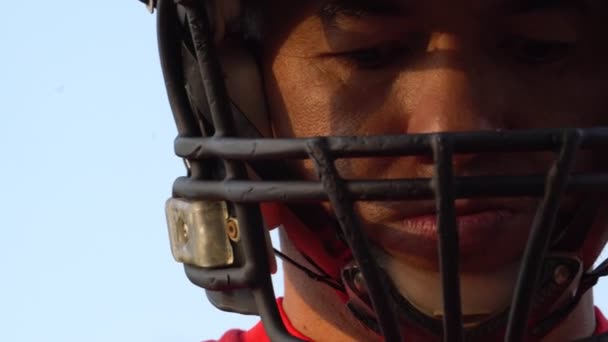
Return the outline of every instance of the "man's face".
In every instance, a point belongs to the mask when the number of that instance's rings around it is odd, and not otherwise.
[[[270,38],[263,57],[274,132],[277,137],[299,137],[335,135],[385,135],[455,131],[573,127],[605,125],[608,106],[608,45],[605,38],[608,7],[602,1],[568,0],[511,1],[507,0],[359,0],[290,2],[271,0]],[[487,198],[456,201],[463,267],[465,271],[490,269],[513,262],[522,252],[538,199]],[[367,233],[374,244],[392,256],[424,268],[436,268],[436,230],[433,201],[359,203],[357,207]],[[464,154],[455,158],[454,172],[459,176],[545,173],[555,156],[549,153]],[[429,157],[343,159],[337,163],[342,176],[351,179],[432,177],[434,165]],[[597,167],[588,153],[579,158],[576,168],[585,171]],[[304,177],[314,178],[314,169],[311,163],[301,163],[296,170]],[[578,201],[573,197],[564,204],[566,212],[572,211]]]

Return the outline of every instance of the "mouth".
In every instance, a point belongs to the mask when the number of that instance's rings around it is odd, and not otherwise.
[[[461,266],[463,269],[478,270],[491,268],[511,262],[519,257],[523,251],[533,217],[534,211],[517,209],[513,206],[497,205],[473,205],[469,202],[456,203],[456,224],[458,228],[459,244]],[[399,217],[391,220],[374,233],[376,242],[391,255],[400,258],[407,258],[431,268],[437,268],[438,252],[438,228],[436,212],[427,211]]]

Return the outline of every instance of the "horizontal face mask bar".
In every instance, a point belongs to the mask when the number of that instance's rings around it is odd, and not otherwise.
[[[563,133],[565,129],[538,129],[534,130],[453,132],[378,136],[326,136],[329,154],[336,158],[432,155],[432,142],[439,134],[453,142],[453,153],[519,152],[552,151],[559,150]],[[227,159],[242,160],[303,159],[308,158],[307,146],[309,138],[266,138],[258,139],[219,137],[194,138],[190,137],[178,137],[175,142],[175,153],[179,156],[193,161],[211,157],[219,157]],[[581,128],[582,136],[581,149],[599,149],[608,147],[608,127],[596,127],[592,128]]]
[[[289,203],[308,201],[324,201],[329,199],[325,191],[320,181],[259,181],[237,180],[216,181],[196,180],[185,177],[180,177],[174,182],[173,193],[178,197],[204,198],[210,200],[225,200],[246,203],[279,201]],[[509,197],[542,196],[544,192],[545,176],[495,176],[455,177],[453,181],[454,197],[459,198],[492,197]],[[416,179],[366,180],[343,180],[345,187],[354,199],[364,201],[384,201],[434,199],[432,178]],[[604,193],[608,191],[608,174],[603,173],[595,174],[574,174],[569,177],[566,187],[566,193]]]

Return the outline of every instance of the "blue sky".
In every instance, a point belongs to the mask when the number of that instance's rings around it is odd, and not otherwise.
[[[181,162],[173,156],[172,145],[175,131],[165,96],[156,52],[155,21],[136,0],[96,2],[66,1],[7,1],[0,13],[0,109],[2,120],[0,124],[0,211],[3,221],[0,245],[0,341],[80,341],[196,341],[217,336],[230,327],[250,327],[257,319],[226,314],[211,309],[201,291],[186,280],[180,265],[173,262],[169,249],[163,211],[164,201],[169,195],[173,179],[183,173]],[[607,283],[597,289],[599,305],[608,309]]]
[[[169,197],[173,179],[183,173],[181,162],[173,156],[172,145],[175,131],[163,87],[156,50],[155,19],[136,0],[89,3],[69,1],[7,2],[0,14],[0,99],[2,120],[0,124],[0,210],[3,220],[0,254],[0,341],[198,341],[207,337],[218,337],[221,331],[234,326],[246,327],[256,322],[254,318],[244,319],[210,309],[202,292],[187,281],[180,265],[172,261],[163,211],[165,199]]]

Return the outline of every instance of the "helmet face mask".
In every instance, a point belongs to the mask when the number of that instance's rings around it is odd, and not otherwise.
[[[223,7],[215,2],[180,1],[159,0],[157,4],[161,60],[169,97],[179,133],[175,143],[176,154],[187,162],[188,176],[177,179],[167,209],[174,257],[185,264],[186,274],[193,283],[206,289],[211,303],[224,310],[260,315],[272,340],[291,340],[280,318],[270,277],[276,264],[260,208],[269,203],[278,203],[294,210],[303,203],[323,202],[335,221],[334,243],[343,244],[353,258],[342,266],[339,276],[320,271],[310,275],[335,286],[349,298],[346,304],[363,324],[389,341],[401,340],[408,332],[403,329],[418,330],[420,335],[452,341],[486,339],[506,325],[506,341],[520,341],[536,328],[535,336],[543,336],[568,313],[602,272],[583,274],[583,265],[568,242],[578,237],[578,248],[596,216],[600,196],[608,190],[608,174],[599,172],[575,173],[575,160],[580,151],[596,151],[608,144],[608,127],[543,129],[512,131],[442,132],[425,134],[315,137],[305,138],[272,138],[262,81],[254,58],[246,50],[246,43],[229,39],[230,21],[217,19],[239,17],[233,5]],[[462,198],[537,198],[539,202],[513,287],[511,305],[481,321],[468,322],[462,311],[463,304],[459,236],[455,203]],[[438,289],[443,296],[441,314],[434,317],[414,305],[396,287],[396,281],[384,263],[380,264],[356,206],[363,202],[421,201],[434,201],[438,234]],[[460,156],[475,153],[508,153],[513,152],[542,152],[555,155],[550,167],[540,174],[460,176],[454,170],[454,160]],[[431,160],[433,175],[426,178],[373,179],[348,179],[336,165],[337,159],[424,157]],[[312,163],[317,179],[287,179],[281,171],[287,161]],[[556,224],[562,201],[568,192],[592,199],[577,207],[566,224]],[[552,308],[553,301],[569,292],[565,307]],[[556,282],[555,271],[566,269],[564,281]],[[299,250],[307,257],[308,250]]]

